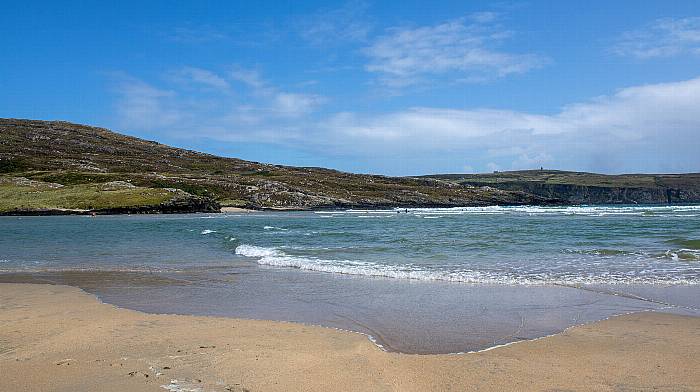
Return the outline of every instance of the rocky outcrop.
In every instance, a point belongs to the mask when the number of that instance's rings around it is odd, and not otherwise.
[[[504,182],[492,185],[500,189],[524,192],[546,198],[562,200],[569,204],[677,204],[700,203],[700,189],[681,189],[661,186],[647,187],[622,187],[594,186],[570,184],[552,184],[532,182]]]
[[[158,205],[142,206],[132,206],[87,211],[88,215],[94,213],[99,215],[104,214],[163,214],[211,212],[220,212],[221,208],[220,204],[212,199],[205,197],[192,196],[183,198],[174,198],[167,202]]]

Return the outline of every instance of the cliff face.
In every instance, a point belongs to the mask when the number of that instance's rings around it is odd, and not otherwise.
[[[700,173],[682,174],[653,174],[605,175],[590,173],[538,170],[482,174],[466,175],[452,174],[428,176],[463,185],[478,186],[490,186],[502,190],[517,191],[552,199],[558,199],[570,204],[681,204],[700,203]]]
[[[700,203],[700,189],[681,189],[670,187],[609,187],[568,184],[552,184],[528,182],[510,182],[495,185],[500,189],[525,192],[547,198],[560,199],[570,204],[677,204]],[[480,183],[471,183],[476,186]]]

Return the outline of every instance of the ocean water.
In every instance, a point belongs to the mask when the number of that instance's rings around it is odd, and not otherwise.
[[[0,281],[45,281],[78,285],[112,303],[144,311],[244,317],[297,321],[366,333],[386,349],[414,353],[470,351],[558,332],[567,327],[631,311],[658,310],[695,314],[700,307],[700,206],[582,206],[578,207],[479,207],[440,209],[357,210],[313,212],[263,212],[199,215],[67,217],[0,217]]]

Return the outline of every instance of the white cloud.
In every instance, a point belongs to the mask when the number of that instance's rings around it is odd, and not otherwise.
[[[484,12],[477,12],[472,14],[468,16],[469,19],[477,23],[490,23],[496,21],[499,15],[495,12],[486,11]]]
[[[184,67],[173,74],[177,80],[193,83],[220,90],[227,90],[230,86],[228,81],[211,71],[204,69],[193,67]]]
[[[253,93],[266,101],[266,107],[267,115],[275,115],[287,117],[297,117],[311,113],[319,106],[326,102],[326,98],[313,94],[294,93],[282,91],[265,81],[257,70],[237,68],[230,72],[231,78],[246,85],[251,88]]]
[[[117,92],[116,110],[122,127],[189,138],[202,137],[230,141],[284,142],[298,138],[297,126],[291,121],[303,116],[309,116],[327,100],[323,96],[283,90],[265,81],[258,72],[253,70],[237,69],[224,77],[205,69],[187,67],[167,73],[165,89],[124,74],[116,74]],[[235,94],[230,93],[232,81],[241,83]],[[191,89],[192,85],[203,86],[207,89]]]
[[[416,83],[423,77],[449,74],[462,81],[476,82],[500,78],[508,75],[523,73],[542,66],[547,62],[546,58],[533,54],[519,54],[497,49],[503,42],[513,34],[494,23],[498,15],[492,13],[479,13],[473,15],[436,25],[413,28],[393,28],[388,30],[388,34],[380,37],[363,51],[371,60],[366,67],[367,71],[380,74],[384,83],[391,86],[400,87]]]
[[[369,151],[396,152],[409,155],[469,153],[479,155],[479,159],[496,158],[506,167],[517,168],[548,166],[562,166],[563,162],[578,162],[597,166],[600,171],[605,162],[586,162],[602,154],[629,157],[635,154],[646,154],[646,164],[664,164],[700,168],[700,92],[700,78],[679,82],[639,86],[622,89],[613,94],[566,106],[557,114],[547,115],[505,110],[481,109],[458,110],[419,107],[391,113],[369,116],[347,113],[336,114],[323,125],[326,134],[333,135],[332,140],[342,140],[345,145],[355,147],[361,144]]]
[[[278,92],[274,94],[273,107],[277,113],[287,116],[296,117],[308,114],[325,101],[325,99],[316,95]]]
[[[297,21],[297,27],[302,38],[311,43],[317,45],[323,45],[331,43],[359,41],[365,41],[372,29],[372,25],[366,15],[368,5],[360,1],[350,1],[339,8],[322,10],[311,15],[303,17]]]
[[[175,42],[187,44],[200,44],[208,42],[223,40],[228,38],[228,35],[210,26],[198,26],[191,25],[187,26],[179,26],[170,31],[166,37],[170,40]]]
[[[265,87],[265,83],[260,75],[259,71],[250,69],[236,68],[230,72],[230,77],[234,80],[241,82],[251,87],[258,89]]]
[[[700,55],[700,17],[687,17],[685,18],[666,18],[658,19],[651,24],[642,29],[624,33],[617,41],[612,50],[619,55],[628,56],[644,59],[659,57],[668,57],[687,53]]]
[[[541,114],[522,111],[481,108],[464,109],[419,107],[378,114],[343,112],[321,116],[315,110],[325,100],[315,95],[284,91],[267,83],[257,72],[237,72],[238,77],[248,89],[234,95],[222,93],[209,101],[210,95],[195,96],[173,88],[160,88],[132,78],[122,78],[117,108],[126,129],[168,133],[184,139],[205,138],[226,142],[274,143],[323,155],[351,157],[371,168],[373,162],[411,162],[411,173],[397,172],[392,174],[416,174],[417,166],[429,171],[457,171],[468,166],[470,171],[520,169],[540,167],[610,172],[621,171],[700,171],[700,78],[677,82],[645,85],[623,88],[612,94],[565,106],[554,114]]]
[[[180,122],[183,118],[182,112],[172,105],[172,100],[175,96],[174,91],[159,89],[141,81],[130,77],[123,76],[118,85],[117,90],[119,98],[116,104],[116,108],[122,124],[129,128],[138,128],[143,129],[164,127],[171,126]]]
[[[522,132],[534,135],[552,135],[568,133],[581,133],[604,132],[614,134],[618,137],[631,140],[648,133],[671,129],[689,129],[695,127],[700,131],[700,78],[679,82],[639,86],[622,89],[610,96],[599,97],[587,102],[568,105],[555,115],[545,115],[505,110],[482,109],[462,110],[455,109],[417,108],[363,119],[347,113],[337,115],[330,123],[338,131],[348,135],[390,141],[406,138],[425,138],[428,143],[452,143],[507,132]]]

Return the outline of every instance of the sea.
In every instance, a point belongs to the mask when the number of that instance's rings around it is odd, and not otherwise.
[[[505,207],[501,206],[423,209],[345,210],[301,212],[244,212],[213,214],[20,217],[0,217],[0,282],[31,282],[75,285],[98,296],[104,302],[146,312],[291,321],[362,333],[384,350],[413,354],[458,353],[482,350],[559,333],[568,328],[631,312],[658,311],[700,316],[700,206],[635,206]]]

